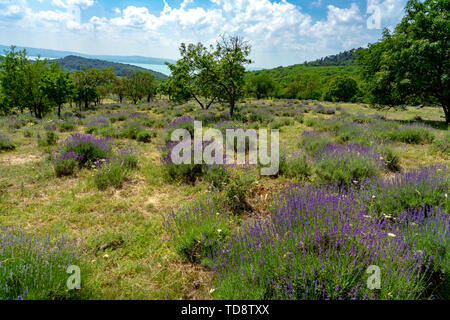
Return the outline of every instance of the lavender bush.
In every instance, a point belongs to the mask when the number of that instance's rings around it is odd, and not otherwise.
[[[106,159],[110,155],[111,151],[111,144],[113,140],[109,138],[101,138],[91,135],[75,134],[65,140],[62,145],[61,149],[61,153],[72,152],[81,156],[82,156],[79,163],[83,166],[91,162],[92,163],[100,159]]]
[[[178,212],[172,211],[169,216],[164,218],[164,226],[166,230],[171,236],[177,251],[180,255],[190,262],[207,264],[212,256],[213,251],[221,248],[228,238],[231,233],[231,226],[228,214],[222,212],[223,205],[218,199],[208,200],[199,201],[191,206]]]
[[[295,186],[286,188],[278,195],[269,218],[260,218],[243,226],[223,248],[219,249],[213,254],[211,266],[217,276],[217,286],[215,297],[221,299],[411,299],[424,298],[428,287],[433,257],[426,255],[425,250],[420,250],[408,239],[404,239],[399,226],[385,219],[378,219],[363,205],[359,204],[358,195],[352,191],[348,192],[327,187]],[[370,290],[366,285],[368,275],[365,273],[369,265],[378,265],[383,276],[380,290]]]
[[[0,151],[13,150],[16,148],[16,147],[15,143],[12,142],[9,137],[5,136],[7,135],[0,134]]]
[[[435,206],[441,206],[448,211],[450,211],[450,201],[448,195],[450,184],[448,171],[446,165],[435,165],[437,166],[423,167],[403,173],[395,175],[393,178],[385,180],[378,180],[374,182],[370,182],[364,188],[369,195],[371,200],[370,204],[379,214],[396,215],[403,211],[410,209],[419,208],[428,209]]]
[[[5,227],[0,227],[0,299],[9,299],[13,300],[20,299],[38,299],[42,300],[53,299],[68,299],[77,297],[78,292],[68,290],[66,286],[68,275],[66,272],[67,267],[71,265],[80,265],[80,262],[77,251],[74,245],[62,236],[58,236],[51,237],[48,235],[44,238],[27,234],[23,232],[9,229]]]
[[[77,166],[82,160],[83,156],[72,152],[64,152],[61,154],[57,154],[52,157],[52,162],[54,167],[55,173],[57,177],[68,176],[73,174]]]
[[[130,174],[132,170],[137,168],[138,164],[138,160],[135,149],[131,148],[121,149],[114,155],[106,159],[100,159],[96,161],[96,170],[94,174],[94,181],[99,190],[104,190],[111,186],[117,188],[122,187],[124,181]]]
[[[314,154],[315,160],[315,171],[319,179],[323,183],[330,183],[342,186],[345,185],[356,184],[364,180],[369,179],[377,178],[385,165],[380,154],[373,148],[366,146],[355,144],[342,145],[336,144],[328,144],[321,150]]]

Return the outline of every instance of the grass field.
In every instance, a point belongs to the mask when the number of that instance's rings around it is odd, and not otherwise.
[[[183,254],[187,249],[194,250],[182,232],[193,232],[192,227],[197,221],[174,218],[171,228],[163,222],[169,220],[173,209],[176,214],[206,199],[212,200],[226,218],[207,227],[223,226],[224,238],[213,239],[215,250],[221,250],[229,243],[233,244],[233,234],[253,221],[269,219],[280,200],[279,192],[291,184],[317,186],[331,181],[344,186],[347,176],[335,177],[326,160],[314,157],[316,148],[302,133],[314,130],[328,143],[347,145],[355,143],[372,147],[382,154],[381,148],[388,147],[395,157],[392,170],[376,167],[371,179],[386,179],[425,166],[449,164],[449,134],[439,108],[412,108],[380,112],[363,105],[322,103],[324,112],[317,101],[257,100],[241,102],[237,119],[226,119],[226,107],[216,104],[208,111],[201,111],[192,103],[174,107],[163,101],[137,105],[105,105],[84,112],[67,114],[62,121],[50,118],[40,121],[24,115],[0,118],[1,136],[15,144],[15,148],[4,148],[0,153],[0,225],[35,236],[51,235],[51,240],[61,234],[76,244],[77,259],[82,271],[82,289],[71,298],[95,299],[188,299],[241,298],[236,281],[224,267],[225,261],[215,261],[214,253]],[[288,164],[285,172],[276,177],[259,176],[257,168],[247,166],[230,169],[231,185],[244,175],[253,177],[232,189],[226,184],[223,189],[211,187],[212,181],[200,176],[190,183],[168,177],[166,167],[161,161],[161,151],[170,121],[186,114],[215,126],[221,121],[228,125],[237,125],[247,128],[276,128],[280,130],[280,146],[289,159],[294,152],[302,152],[306,160],[297,166]],[[75,168],[73,174],[57,177],[51,157],[60,151],[64,141],[75,133],[89,133],[99,136],[111,136],[114,141],[112,151],[131,147],[137,158],[137,168],[128,170],[118,183],[99,186],[99,167],[92,164]],[[417,295],[409,298],[445,297],[448,292],[448,275],[449,229],[444,223],[442,264],[438,280],[443,284],[430,291],[425,288],[416,290]],[[424,204],[441,208],[448,219],[448,168],[444,166],[443,179],[439,191],[446,196]],[[287,294],[257,294],[258,288],[250,298],[303,298]],[[407,298],[396,291],[381,292],[368,298]],[[246,204],[234,211],[233,203],[220,203],[230,198],[230,194]],[[147,134],[135,135],[126,133],[133,126]],[[416,188],[418,200],[426,198]],[[44,293],[41,297],[50,298],[60,297]],[[18,291],[27,286],[19,280]],[[209,234],[203,228],[199,234]],[[377,213],[391,214],[377,209]]]

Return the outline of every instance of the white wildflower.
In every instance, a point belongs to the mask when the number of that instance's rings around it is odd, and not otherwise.
[[[392,233],[390,233],[386,234],[390,237],[395,238],[396,236],[396,235]]]

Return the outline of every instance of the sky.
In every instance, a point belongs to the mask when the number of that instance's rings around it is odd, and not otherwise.
[[[255,67],[270,68],[301,63],[354,48],[363,47],[380,39],[383,27],[392,28],[401,21],[407,0],[280,0],[276,1],[264,0],[0,0],[0,44],[70,51],[100,55],[136,55],[172,59],[179,58],[179,46],[181,42],[213,44],[221,34],[238,35],[249,41],[252,46],[251,58]]]

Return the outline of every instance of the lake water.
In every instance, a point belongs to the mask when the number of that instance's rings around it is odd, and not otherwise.
[[[166,75],[170,75],[170,69],[166,66],[168,65],[161,65],[149,64],[131,63],[128,62],[128,64],[148,69],[162,73]]]
[[[114,62],[132,65],[136,66],[155,71],[162,73],[166,75],[170,75],[170,69],[165,65],[145,64],[135,63],[116,61],[114,61]],[[27,58],[31,60],[35,60],[39,57],[36,56],[28,56]],[[40,60],[46,59],[51,60],[56,58],[43,57],[40,57],[42,59]]]

